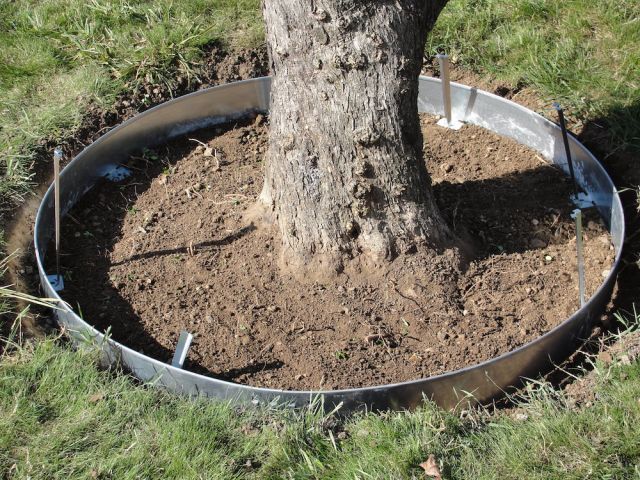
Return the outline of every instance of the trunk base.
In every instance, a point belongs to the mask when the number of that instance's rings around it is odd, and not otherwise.
[[[391,274],[398,276],[401,271],[413,279],[421,278],[425,281],[436,281],[429,272],[440,272],[437,279],[441,282],[448,277],[454,278],[467,269],[470,260],[474,258],[474,247],[456,237],[447,248],[436,248],[426,242],[411,242],[408,249],[390,256],[373,249],[356,249],[347,251],[319,252],[312,255],[294,250],[281,241],[281,234],[271,212],[262,202],[258,201],[247,210],[243,218],[245,223],[271,234],[279,245],[278,264],[281,275],[294,277],[303,284],[319,283],[324,284],[334,283],[341,274],[352,280],[360,276],[368,281],[383,278]]]

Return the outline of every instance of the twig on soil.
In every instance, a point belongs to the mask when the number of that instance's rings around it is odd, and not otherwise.
[[[211,199],[207,199],[215,205],[221,205],[226,204],[235,203],[239,201],[239,199],[245,199],[249,198],[245,195],[241,194],[226,194],[225,197],[229,198],[233,198],[232,200],[220,201],[215,201]]]
[[[412,302],[418,307],[422,314],[426,316],[427,315],[420,304],[414,299],[406,296],[401,293],[394,284],[394,291],[401,297]]]
[[[70,214],[68,212],[66,216],[75,223],[80,226],[83,226],[81,222],[79,221],[74,217]]]
[[[483,277],[479,277],[476,281],[463,292],[462,293],[462,299],[464,299],[473,292],[473,291],[481,282]]]
[[[535,155],[535,157],[539,162],[544,164],[545,165],[549,165],[549,162],[545,161],[541,156],[537,155]]]
[[[371,343],[375,343],[377,341],[383,341],[390,336],[388,333],[379,333],[377,334],[370,334],[365,337],[365,342],[371,344]]]
[[[456,218],[458,213],[458,209],[460,205],[461,201],[460,197],[457,201],[452,213],[452,225],[453,231],[456,231]]]
[[[272,343],[268,343],[258,354],[258,358],[259,357],[264,353],[273,349],[273,345]]]
[[[194,187],[189,187],[185,189],[185,192],[188,198],[188,199],[192,199],[192,195],[195,196],[202,198],[202,195],[194,189],[192,188]]]

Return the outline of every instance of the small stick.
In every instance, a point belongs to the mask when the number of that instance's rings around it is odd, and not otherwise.
[[[389,337],[389,335],[385,333],[380,333],[378,334],[370,334],[365,337],[365,343],[373,343],[377,341],[382,341],[387,338]]]
[[[442,90],[444,111],[448,126],[452,123],[451,100],[450,82],[449,59],[448,55],[444,54],[439,54],[435,57],[438,59],[440,67],[440,76],[442,84]]]
[[[193,335],[188,332],[183,330],[180,334],[177,346],[172,360],[171,365],[177,368],[183,368],[184,363],[186,359],[187,353],[193,339]]]
[[[571,155],[569,142],[565,119],[563,111],[559,103],[555,102],[553,105],[554,109],[557,111],[562,134],[563,141],[570,174],[573,183],[574,193],[577,200],[578,194],[579,189],[576,181],[574,169]]]
[[[575,209],[573,213],[575,217],[576,229],[577,265],[578,263],[578,276],[579,298],[581,309],[585,304],[585,281],[584,262],[583,247],[582,224],[582,213],[580,209]]]
[[[62,158],[62,151],[60,147],[57,147],[54,151],[54,199],[55,221],[55,239],[56,261],[56,279],[59,285],[60,281],[60,239],[61,235],[60,212],[60,161]]]

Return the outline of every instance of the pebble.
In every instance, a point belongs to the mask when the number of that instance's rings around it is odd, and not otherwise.
[[[447,340],[449,337],[449,333],[444,331],[439,331],[437,334],[437,336],[438,340],[443,341]]]
[[[604,270],[603,270],[601,274],[603,276],[601,277],[606,277],[610,274],[610,270],[608,269]]]

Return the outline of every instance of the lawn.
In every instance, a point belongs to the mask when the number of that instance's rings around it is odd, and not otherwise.
[[[229,46],[255,45],[261,41],[263,33],[256,0],[125,1],[95,1],[64,0],[60,1],[28,1],[0,2],[0,109],[0,166],[5,174],[0,186],[0,207],[8,208],[20,201],[29,190],[29,178],[35,151],[42,140],[69,135],[81,122],[83,114],[92,103],[107,109],[118,93],[143,81],[175,87],[176,79],[180,76],[192,83],[197,77],[203,49],[214,42],[220,42]]]
[[[556,100],[568,109],[577,131],[585,123],[596,120],[605,124],[619,148],[640,151],[640,4],[635,0],[605,0],[598,2],[583,0],[454,0],[448,4],[428,44],[428,53],[446,50],[457,62],[476,71],[493,76],[514,86],[533,86],[550,104]]]
[[[413,413],[361,414],[346,420],[311,409],[296,413],[276,408],[257,410],[204,400],[188,401],[139,384],[122,373],[99,370],[92,350],[75,351],[52,339],[15,349],[0,361],[0,469],[7,478],[115,478],[249,478],[396,479],[425,478],[419,464],[433,454],[445,479],[623,479],[640,478],[640,362],[621,355],[606,363],[600,360],[595,363],[594,400],[576,409],[563,394],[543,384],[533,384],[517,410],[505,411],[445,412],[428,403]],[[640,351],[639,333],[626,332],[624,336]]]
[[[593,400],[576,407],[565,394],[543,383],[533,383],[516,410],[446,413],[427,403],[415,413],[362,414],[347,420],[313,411],[289,412],[274,408],[257,411],[220,403],[178,398],[135,382],[124,373],[100,370],[91,349],[75,352],[61,339],[26,341],[7,349],[0,359],[0,473],[5,478],[425,478],[419,464],[434,454],[445,478],[640,478],[640,363],[631,356],[595,363]],[[105,0],[20,0],[0,2],[0,210],[4,219],[31,194],[35,163],[43,160],[43,144],[72,136],[89,108],[109,109],[119,94],[144,82],[175,89],[178,76],[194,88],[204,67],[203,56],[213,44],[230,48],[262,45],[263,33],[258,0],[109,1]],[[446,50],[458,66],[517,88],[531,87],[545,100],[563,103],[575,131],[595,122],[608,132],[601,146],[607,156],[624,152],[631,158],[640,154],[640,3],[635,0],[501,0],[451,0],[427,43],[427,56]],[[637,346],[636,315],[627,315],[631,322],[624,336]],[[14,304],[3,289],[1,311],[12,312]],[[7,326],[17,315],[8,313],[2,317]]]

